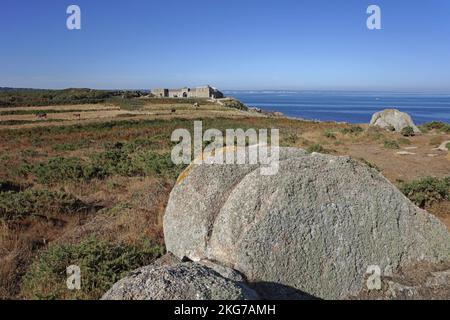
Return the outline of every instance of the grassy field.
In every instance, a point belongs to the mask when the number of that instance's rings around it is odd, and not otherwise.
[[[322,123],[296,120],[226,107],[203,100],[197,109],[192,101],[135,98],[86,104],[26,106],[7,106],[0,109],[0,261],[0,298],[65,299],[97,299],[116,281],[137,267],[145,265],[164,253],[162,218],[171,188],[183,167],[174,165],[170,160],[171,143],[170,134],[177,128],[193,129],[193,120],[203,120],[203,129],[214,128],[224,131],[229,128],[279,128],[281,145],[305,148],[311,152],[322,152],[340,155],[348,155],[380,171],[417,204],[435,214],[450,227],[449,179],[444,178],[450,174],[450,157],[447,152],[433,149],[450,139],[450,135],[445,126],[435,124],[424,127],[425,134],[410,137],[369,127],[332,123]],[[65,286],[66,277],[65,268],[72,263],[82,268],[82,291],[69,291]],[[36,118],[38,113],[47,113],[47,119]],[[402,150],[413,154],[401,155]]]

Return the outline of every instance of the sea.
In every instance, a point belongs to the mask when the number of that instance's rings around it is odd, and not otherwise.
[[[421,124],[432,121],[439,121],[450,123],[450,94],[410,93],[374,92],[330,91],[260,91],[226,90],[223,94],[236,98],[250,107],[256,107],[268,111],[278,111],[287,116],[311,120],[344,122],[353,123],[368,123],[375,112],[388,108],[394,108],[410,114],[416,124]]]

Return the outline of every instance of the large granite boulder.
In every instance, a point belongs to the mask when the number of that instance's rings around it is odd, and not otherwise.
[[[258,295],[251,289],[247,287],[244,283],[225,278],[211,268],[199,263],[177,261],[166,256],[151,265],[141,268],[133,272],[127,277],[116,283],[102,298],[104,300],[250,300],[259,299]]]
[[[392,129],[400,133],[404,128],[409,127],[413,128],[415,133],[420,133],[420,131],[414,123],[412,119],[408,114],[395,109],[386,109],[376,113],[372,117],[370,123],[371,126],[375,126],[380,127],[386,129]]]
[[[378,265],[386,276],[398,268],[419,261],[437,262],[450,260],[450,233],[437,219],[414,205],[396,188],[376,171],[349,158],[318,154],[307,155],[302,149],[280,148],[279,174],[269,176],[261,175],[259,165],[192,165],[181,175],[171,193],[164,219],[164,235],[167,249],[180,258],[187,257],[195,261],[207,260],[214,261],[241,272],[255,288],[289,288],[315,297],[336,299],[358,294],[364,287],[367,268],[372,265]],[[271,297],[270,292],[260,292],[262,296]]]

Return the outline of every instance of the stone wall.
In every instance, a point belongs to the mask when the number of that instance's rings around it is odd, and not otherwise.
[[[168,97],[168,89],[155,89],[151,90],[151,93],[156,97]]]
[[[220,91],[209,86],[194,88],[170,89],[154,89],[150,92],[157,97],[181,98],[223,98],[223,94]]]

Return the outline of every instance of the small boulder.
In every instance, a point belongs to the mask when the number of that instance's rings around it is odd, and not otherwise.
[[[385,109],[385,110],[378,112],[373,115],[369,125],[380,127],[386,129],[392,129],[397,132],[401,132],[404,128],[411,127],[415,133],[420,133],[420,131],[414,123],[412,119],[408,114],[395,109]]]
[[[257,294],[243,283],[231,280],[222,276],[212,269],[204,265],[192,262],[182,262],[169,256],[166,256],[151,265],[139,269],[133,272],[127,277],[114,284],[112,288],[102,297],[102,300],[254,300],[259,298]]]

